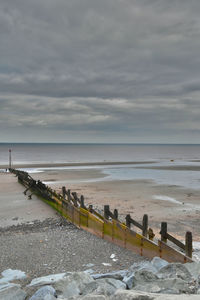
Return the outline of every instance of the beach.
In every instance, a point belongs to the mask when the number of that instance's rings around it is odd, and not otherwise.
[[[114,245],[76,227],[65,219],[59,216],[57,212],[41,200],[34,196],[30,200],[27,196],[31,193],[24,195],[25,187],[18,183],[17,178],[11,173],[0,173],[0,203],[1,207],[0,214],[0,273],[7,269],[18,269],[24,271],[28,276],[24,283],[25,284],[29,283],[33,278],[46,275],[66,272],[87,270],[91,269],[97,273],[104,273],[116,270],[126,269],[135,262],[142,261],[146,259],[132,252]]]
[[[125,221],[125,215],[130,214],[132,218],[140,222],[144,214],[148,214],[149,218],[149,225],[154,231],[159,238],[160,226],[161,222],[168,222],[168,231],[172,233],[179,239],[184,239],[186,231],[192,231],[194,239],[200,241],[199,231],[200,195],[200,190],[196,189],[188,188],[170,184],[157,184],[152,180],[146,180],[142,179],[134,180],[110,180],[102,173],[102,169],[88,169],[85,165],[86,169],[52,170],[47,170],[43,172],[31,174],[33,177],[40,180],[60,192],[63,185],[72,191],[76,191],[79,195],[84,195],[86,204],[88,205],[92,204],[94,207],[103,212],[103,205],[110,205],[111,210],[118,209],[121,221]],[[185,166],[184,171],[196,169],[196,167],[189,166]],[[180,167],[174,166],[174,171]],[[170,169],[173,173],[173,168],[171,165]]]
[[[168,222],[168,232],[180,240],[184,242],[186,231],[191,231],[196,245],[200,241],[199,233],[200,193],[198,186],[199,161],[169,161],[162,162],[155,160],[129,161],[129,162],[117,161],[107,162],[45,163],[15,164],[15,167],[28,172],[36,180],[40,180],[61,194],[63,185],[72,192],[77,192],[78,196],[84,196],[86,206],[91,205],[102,214],[104,205],[109,205],[111,210],[118,209],[120,221],[125,222],[126,215],[130,214],[133,219],[141,224],[144,213],[149,216],[149,227],[153,229],[156,239],[160,239],[160,222]],[[88,269],[91,264],[95,272],[107,272],[126,268],[135,262],[145,258],[107,242],[82,230],[77,228],[59,216],[57,212],[34,195],[29,200],[30,190],[24,195],[25,187],[19,184],[16,176],[5,171],[3,163],[0,167],[0,202],[1,206],[0,215],[0,243],[1,271],[7,268],[20,269],[29,274],[29,279],[34,277],[67,271],[79,271]],[[112,253],[116,258],[116,262],[111,259]],[[132,228],[141,234],[140,229]]]
[[[84,196],[86,205],[92,205],[97,209],[103,213],[103,205],[110,205],[111,210],[118,209],[120,220],[125,221],[125,215],[130,214],[132,218],[140,222],[144,214],[148,214],[149,220],[149,225],[159,238],[160,222],[168,222],[168,231],[176,235],[180,239],[184,239],[185,231],[192,231],[195,240],[200,241],[199,236],[200,190],[191,188],[182,187],[175,184],[159,184],[152,180],[145,179],[129,180],[121,180],[112,179],[103,172],[103,164],[93,165],[85,163],[73,168],[66,164],[68,168],[58,168],[57,164],[50,164],[45,168],[41,165],[39,169],[31,169],[33,165],[25,167],[29,167],[33,172],[29,174],[36,180],[40,180],[60,193],[63,186],[80,195]],[[27,200],[23,193],[24,188],[18,184],[16,178],[9,174],[1,173],[1,193],[2,205],[0,226],[4,226],[15,225],[21,222],[26,222],[33,219],[35,215],[41,222],[46,218],[56,217],[56,213],[49,207],[33,195],[33,199],[29,201],[27,207]],[[152,169],[159,168],[165,169],[169,167],[171,172],[175,172],[179,169],[187,171],[196,170],[199,166],[175,166],[161,167],[151,166]],[[2,201],[11,198],[15,199],[11,207],[15,207],[15,216],[8,201]],[[146,169],[150,168],[147,164]],[[18,218],[18,214],[22,216]],[[127,164],[124,164],[125,169]],[[141,165],[140,168],[145,168]]]

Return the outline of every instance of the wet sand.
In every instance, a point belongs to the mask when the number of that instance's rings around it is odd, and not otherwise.
[[[18,183],[18,181],[15,175],[7,173],[0,173],[0,208],[1,206],[0,213],[0,227],[6,227],[22,223],[31,222],[36,219],[42,221],[48,218],[58,218],[57,213],[53,210],[43,202],[34,196],[33,195],[32,200],[28,200],[28,196],[24,196],[25,187]]]
[[[196,190],[187,188],[182,188],[175,185],[160,185],[150,180],[120,180],[110,181],[101,171],[101,169],[90,169],[74,170],[48,170],[42,173],[31,174],[36,179],[40,179],[53,188],[60,192],[63,185],[72,191],[76,191],[80,195],[84,195],[86,204],[93,204],[96,209],[103,211],[103,205],[109,204],[111,209],[118,208],[121,220],[125,220],[125,215],[130,214],[136,221],[141,221],[144,214],[148,214],[149,218],[149,225],[159,237],[160,223],[164,221],[168,223],[168,231],[172,233],[179,238],[184,240],[185,231],[193,231],[194,240],[200,241],[199,229],[200,227],[200,190]],[[185,166],[186,170],[192,166]]]

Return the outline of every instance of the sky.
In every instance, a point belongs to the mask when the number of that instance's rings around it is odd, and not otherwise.
[[[200,143],[200,0],[194,0],[53,0],[0,0],[0,142],[30,142],[127,143]]]

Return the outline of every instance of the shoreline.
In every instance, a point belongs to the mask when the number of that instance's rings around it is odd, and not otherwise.
[[[156,161],[121,161],[117,162],[117,161],[110,162],[106,161],[107,162],[84,162],[74,163],[68,162],[70,163],[39,163],[33,164],[35,163],[27,164],[28,163],[23,164],[21,163],[12,165],[12,168],[41,168],[60,167],[74,167],[91,166],[95,166],[102,165],[100,166],[115,165],[127,165],[150,164],[158,162]],[[4,169],[9,168],[8,165],[4,164],[0,164],[0,169]]]

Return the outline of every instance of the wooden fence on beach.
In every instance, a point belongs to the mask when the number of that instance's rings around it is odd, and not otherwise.
[[[99,237],[123,247],[143,256],[151,258],[158,256],[170,262],[179,262],[183,263],[188,262],[192,262],[192,236],[191,232],[187,232],[185,238],[185,244],[181,242],[167,232],[167,223],[162,222],[161,227],[161,239],[156,242],[154,240],[154,234],[152,229],[148,227],[148,216],[144,215],[141,225],[139,222],[132,219],[130,215],[126,215],[126,222],[123,223],[118,220],[118,212],[116,208],[112,214],[108,205],[104,205],[104,215],[102,215],[95,210],[91,204],[86,208],[84,201],[84,196],[79,197],[76,192],[72,192],[64,187],[62,187],[62,194],[58,193],[40,181],[35,180],[26,172],[14,169],[10,169],[10,172],[14,173],[18,177],[18,181],[26,187],[25,194],[29,190],[58,211],[59,213],[78,227],[83,229]],[[167,240],[179,247],[183,252],[180,251],[167,244]],[[133,225],[141,230],[141,235],[132,229],[131,230],[131,225]],[[31,198],[31,193],[28,197]]]

